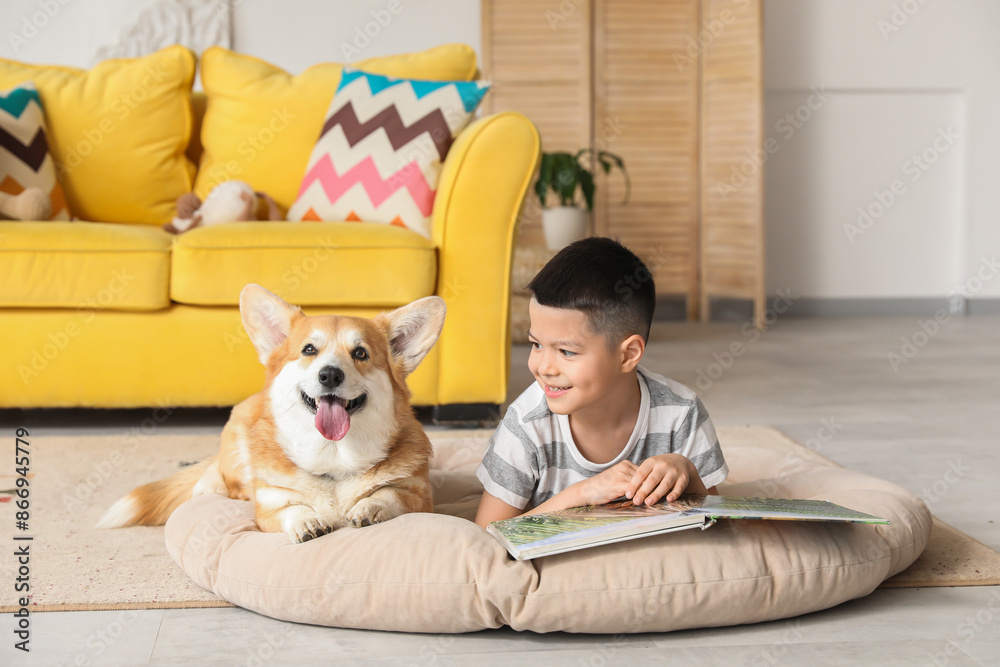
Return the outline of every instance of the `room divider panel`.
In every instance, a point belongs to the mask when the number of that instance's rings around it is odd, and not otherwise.
[[[516,108],[538,124],[545,151],[575,151],[587,145],[622,155],[632,179],[631,199],[623,204],[624,182],[619,174],[599,175],[593,220],[594,233],[619,237],[643,257],[656,280],[658,295],[683,295],[688,319],[709,319],[711,297],[751,299],[758,327],[763,323],[764,304],[762,34],[761,0],[565,0],[548,4],[529,0],[483,0],[482,70],[496,87],[485,103],[490,112]],[[523,212],[519,252],[534,260],[542,243],[540,205],[532,194]]]

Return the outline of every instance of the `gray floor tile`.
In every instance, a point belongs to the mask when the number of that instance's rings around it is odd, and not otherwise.
[[[516,631],[506,628],[459,635],[385,632],[323,627],[280,621],[238,608],[216,609],[166,610],[151,658],[155,663],[184,662],[191,664],[204,657],[204,646],[215,646],[225,651],[241,664],[275,658],[303,663],[326,660],[335,655],[342,659],[383,659],[408,660],[407,664],[432,665],[460,648],[463,653],[489,654],[510,651],[545,651],[603,645],[609,638],[599,635],[543,634]],[[652,647],[654,641],[647,635],[629,635],[617,640],[622,645]]]
[[[984,665],[1000,665],[1000,632],[994,627],[992,640],[973,640],[969,642],[955,642],[960,648]]]
[[[948,641],[960,642],[965,636],[963,629],[968,618],[983,610],[988,610],[991,603],[1000,610],[1000,587],[943,587],[918,589],[878,589],[868,596],[822,611],[793,618],[763,623],[722,628],[694,630],[653,635],[656,645],[661,648],[687,647],[708,644],[773,645],[790,642],[836,642],[877,641],[884,639],[932,640],[943,646]],[[1000,614],[995,614],[998,628],[1000,626]]]
[[[653,647],[635,647],[616,645],[608,641],[607,645],[597,647],[542,651],[520,651],[515,649],[501,654],[457,653],[453,656],[457,665],[481,667],[509,667],[513,665],[520,667],[577,667],[615,665],[632,665],[636,667],[648,665],[668,665],[679,664],[671,656],[668,661],[663,654]]]
[[[942,667],[946,664],[952,667],[979,666],[980,663],[957,647],[952,647],[949,654],[945,654],[941,644],[932,640],[901,640],[886,639],[873,641],[813,642],[781,642],[763,646],[702,647],[698,648],[688,647],[674,651],[662,650],[661,659],[669,657],[673,664],[702,665],[749,665],[753,667],[780,666],[839,667],[843,665],[877,665],[881,667],[911,667],[915,665],[935,665],[936,652],[941,651]]]
[[[920,664],[934,665],[935,651],[942,648],[938,643],[926,640],[909,641],[887,640],[883,641],[826,643],[818,642],[799,643],[787,642],[763,646],[749,645],[716,646],[709,644],[668,649],[657,649],[608,646],[595,650],[572,650],[524,653],[516,652],[485,656],[460,654],[454,656],[458,665],[475,665],[479,667],[506,667],[513,664],[523,667],[578,667],[590,665],[686,665],[690,666],[747,665],[754,667],[808,665],[812,667],[837,666],[848,664],[909,667]],[[953,647],[950,654],[940,653],[945,665],[957,666],[973,666],[981,664],[957,647]]]
[[[12,626],[7,623],[11,616],[4,614],[4,640],[0,648],[0,665],[63,665],[120,666],[147,663],[153,648],[162,615],[162,610],[123,610],[118,611],[68,612],[44,612],[31,614],[29,618],[31,623],[30,654],[26,655],[15,649],[9,638],[12,634]]]

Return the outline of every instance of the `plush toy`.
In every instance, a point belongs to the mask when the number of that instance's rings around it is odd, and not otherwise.
[[[51,203],[49,197],[42,189],[35,187],[28,187],[16,196],[0,191],[0,219],[15,220],[48,221],[51,216]]]
[[[276,204],[270,196],[253,190],[247,183],[240,181],[226,181],[215,187],[202,202],[194,193],[188,193],[178,198],[177,205],[177,215],[172,222],[162,226],[166,230],[173,233],[181,233],[197,227],[236,221],[249,221],[261,219],[257,213],[259,198],[265,202],[267,207],[267,220],[281,220],[282,216]]]

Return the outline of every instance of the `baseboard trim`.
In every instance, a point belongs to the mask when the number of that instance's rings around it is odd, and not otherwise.
[[[447,404],[429,407],[429,418],[434,424],[447,423],[452,424],[461,423],[483,427],[496,424],[499,420],[501,415],[501,405],[488,403],[469,403],[465,404]],[[415,413],[422,421],[427,413],[422,409],[418,408]]]
[[[967,301],[967,314],[973,316],[981,316],[1000,315],[1000,297],[994,298],[983,298],[971,299]]]
[[[983,316],[1000,315],[1000,298],[973,298],[954,304],[946,297],[910,298],[822,298],[802,297],[792,299],[771,295],[768,299],[770,318],[803,317],[923,317],[936,315],[942,309],[951,316]],[[746,321],[752,319],[753,307],[750,300],[720,298],[711,300],[711,321]],[[658,300],[654,317],[654,321],[680,321],[686,318],[685,302],[683,298],[667,297]]]
[[[795,301],[786,315],[796,317],[857,317],[930,316],[941,311],[954,315],[960,315],[962,310],[953,313],[949,300],[945,297],[933,298],[808,298],[804,297]]]

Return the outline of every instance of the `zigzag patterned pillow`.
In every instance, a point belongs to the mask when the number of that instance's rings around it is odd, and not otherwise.
[[[469,123],[476,108],[490,87],[487,82],[426,81],[394,78],[345,69],[317,143],[312,153],[296,200],[287,213],[292,221],[348,220],[400,225],[430,238],[433,204],[442,163],[457,133]]]
[[[70,220],[70,215],[62,189],[57,180],[54,162],[49,153],[44,124],[40,97],[32,82],[27,82],[11,90],[0,93],[0,191],[13,195],[19,194],[28,187],[39,187],[50,196],[52,212],[50,220]]]

